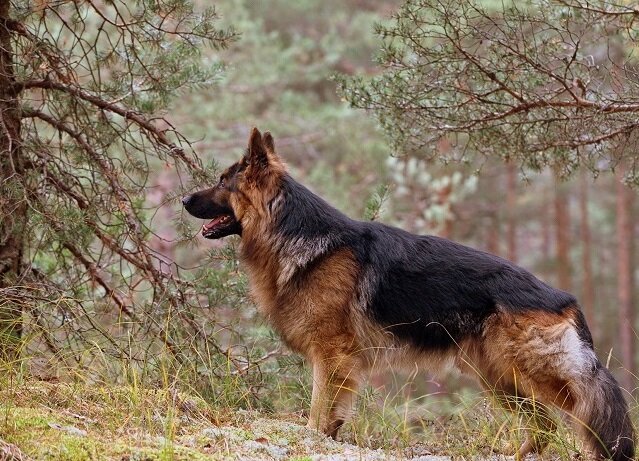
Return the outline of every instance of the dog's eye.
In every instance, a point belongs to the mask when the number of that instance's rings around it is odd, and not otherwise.
[[[225,188],[226,184],[225,183],[225,179],[223,178],[221,178],[219,182],[219,187],[224,188]]]

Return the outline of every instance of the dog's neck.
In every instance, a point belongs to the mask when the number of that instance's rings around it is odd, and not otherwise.
[[[282,179],[282,183],[279,194],[269,201],[264,211],[264,215],[252,221],[250,232],[244,232],[242,236],[242,260],[248,267],[250,273],[269,273],[275,289],[282,290],[299,271],[303,271],[315,260],[339,247],[341,236],[335,229],[347,230],[354,222],[286,174]]]
[[[299,272],[305,270],[310,263],[326,254],[335,246],[333,237],[319,235],[302,235],[291,238],[282,235],[274,228],[261,230],[259,237],[254,237],[255,234],[243,235],[240,250],[241,260],[248,267],[249,273],[268,273],[272,285],[279,290],[284,289],[285,285]]]

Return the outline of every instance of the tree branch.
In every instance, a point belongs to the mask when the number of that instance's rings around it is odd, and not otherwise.
[[[165,132],[159,129],[149,120],[138,112],[126,108],[116,103],[107,101],[99,97],[80,88],[54,81],[48,78],[39,80],[32,80],[17,82],[12,86],[12,91],[16,94],[24,90],[36,88],[62,91],[66,93],[88,102],[97,107],[103,110],[115,113],[127,120],[131,120],[152,136],[158,143],[167,147],[172,155],[176,156],[183,160],[190,168],[197,171],[201,171],[203,167],[187,156],[183,148],[177,145],[166,136]]]

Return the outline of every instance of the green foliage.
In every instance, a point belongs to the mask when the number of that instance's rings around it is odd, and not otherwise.
[[[358,12],[340,2],[307,1],[303,7],[284,0],[268,6],[253,2],[219,2],[214,10],[186,0],[168,0],[160,2],[63,2],[13,5],[16,89],[23,113],[21,154],[30,166],[13,188],[15,200],[28,199],[27,228],[33,239],[25,240],[25,287],[15,287],[11,298],[26,313],[23,358],[43,357],[55,364],[56,375],[66,379],[80,371],[84,379],[105,379],[121,382],[139,378],[148,383],[162,383],[170,376],[188,383],[219,406],[270,408],[285,398],[263,398],[270,385],[281,385],[297,395],[307,395],[307,384],[299,379],[301,361],[284,359],[272,332],[261,324],[247,293],[247,280],[238,267],[237,240],[230,239],[214,249],[198,240],[196,221],[179,210],[179,199],[190,191],[205,187],[245,146],[245,135],[253,123],[273,132],[279,151],[297,175],[317,188],[331,182],[329,198],[354,213],[361,214],[364,200],[377,185],[376,175],[385,170],[386,145],[371,121],[350,109],[337,97],[331,73],[368,69],[374,41],[369,28],[379,15],[374,6]],[[203,138],[197,146],[197,154],[189,140]]]
[[[42,457],[158,459],[204,459],[238,449],[259,436],[255,424],[266,425],[270,440],[290,435],[279,426],[273,429],[254,410],[286,416],[301,424],[310,399],[311,374],[301,358],[287,351],[254,306],[237,257],[238,237],[215,242],[201,240],[198,221],[182,212],[179,199],[188,192],[209,186],[221,169],[242,155],[251,125],[273,132],[277,149],[296,177],[350,215],[397,224],[414,232],[442,233],[482,248],[504,219],[501,167],[493,158],[519,157],[522,177],[551,163],[567,174],[586,159],[594,169],[608,167],[611,161],[603,146],[588,144],[578,151],[560,146],[546,150],[528,142],[563,132],[533,116],[571,115],[563,130],[585,120],[584,129],[604,119],[605,112],[589,114],[586,107],[558,109],[541,103],[533,115],[522,112],[501,124],[482,123],[464,132],[468,116],[485,116],[518,104],[516,98],[470,62],[447,36],[462,31],[462,49],[494,68],[494,79],[514,85],[529,99],[554,88],[536,65],[518,63],[493,35],[478,45],[475,34],[514,33],[499,16],[531,22],[543,18],[588,38],[602,29],[585,30],[575,11],[510,2],[408,2],[393,21],[385,21],[389,2],[366,0],[353,3],[331,0],[219,1],[220,18],[201,2],[175,0],[156,2],[42,2],[14,2],[14,17],[29,33],[14,35],[16,74],[23,108],[23,149],[29,169],[3,183],[2,198],[29,203],[25,268],[0,295],[0,310],[18,312],[25,319],[20,362],[4,363],[5,368],[74,384],[28,386],[15,372],[17,387],[3,383],[7,403],[0,436]],[[396,455],[436,453],[466,457],[512,451],[502,441],[520,442],[519,426],[473,393],[454,394],[460,383],[447,382],[451,398],[425,399],[426,379],[391,396],[368,388],[362,392],[358,416],[345,431],[347,441]],[[519,192],[517,207],[524,264],[552,277],[552,256],[539,252],[549,179],[538,175],[536,186]],[[599,241],[608,243],[614,218],[608,193],[592,200],[592,219]],[[78,425],[70,411],[97,420],[87,439],[63,438],[48,423]],[[521,42],[524,52],[566,53],[555,32],[548,29],[537,48]],[[342,86],[351,105],[371,107],[393,142],[394,157],[375,121],[341,101],[335,90]],[[587,66],[587,46],[566,78],[592,76],[590,89],[604,72]],[[606,303],[613,298],[614,273],[603,263],[599,285]],[[562,432],[553,442],[554,451],[567,460],[576,444]],[[370,58],[381,43],[371,32],[374,21],[382,37],[384,74]],[[307,459],[298,431],[291,438],[291,459]],[[226,424],[229,430],[204,437],[201,428]],[[601,245],[601,262],[614,260],[610,245]],[[342,455],[348,445],[331,444],[326,450]],[[39,410],[45,406],[63,411],[63,418]],[[478,177],[477,153],[488,157]],[[625,125],[629,115],[621,112],[616,121]],[[613,336],[605,310],[606,335]],[[471,98],[472,92],[485,94],[484,100]],[[604,101],[589,91],[588,101]],[[445,165],[433,165],[430,158],[440,158]],[[562,58],[547,61],[562,68]],[[141,442],[130,434],[146,434]],[[528,132],[520,123],[534,123]],[[533,62],[545,64],[541,53]]]
[[[613,168],[622,157],[633,163],[639,95],[631,78],[624,70],[634,66],[635,39],[630,30],[635,13],[627,7],[602,0],[586,7],[580,2],[559,3],[544,0],[498,3],[473,0],[455,1],[406,0],[389,25],[379,24],[376,29],[383,47],[378,59],[386,72],[371,78],[341,78],[340,83],[345,96],[353,106],[373,109],[398,153],[465,162],[483,156],[505,159],[514,158],[525,167],[538,171],[549,165],[561,176],[570,175],[581,164],[594,171]]]
[[[54,373],[66,378],[81,369],[85,379],[98,376],[119,381],[121,369],[137,368],[159,381],[164,373],[196,375],[195,383],[206,381],[199,374],[222,376],[228,372],[229,355],[228,344],[221,345],[212,333],[220,328],[210,303],[233,305],[244,301],[245,283],[231,273],[237,271],[237,261],[203,257],[202,270],[184,271],[162,252],[167,238],[165,225],[158,229],[156,216],[167,217],[152,193],[162,187],[159,170],[171,176],[172,199],[180,197],[186,187],[180,179],[189,175],[193,183],[211,182],[212,171],[203,165],[184,136],[175,129],[166,112],[188,88],[210,88],[221,79],[222,66],[218,55],[238,37],[231,26],[220,27],[216,10],[187,0],[132,2],[15,2],[10,4],[15,98],[21,109],[21,140],[14,163],[26,166],[13,170],[7,196],[16,203],[27,203],[21,252],[24,256],[16,284],[5,289],[4,274],[0,310],[23,312],[22,358],[43,357],[57,364]],[[193,288],[198,282],[212,286],[204,296]],[[230,323],[226,340],[232,342],[239,336]],[[203,367],[201,350],[210,354]],[[235,367],[243,368],[246,364],[233,361]],[[210,49],[209,60],[202,57]]]
[[[365,220],[369,220],[373,221],[378,219],[383,213],[383,209],[384,203],[389,199],[389,193],[390,189],[388,185],[381,185],[373,194],[366,203],[363,217]]]
[[[337,84],[330,78],[335,73],[369,71],[375,66],[371,57],[376,45],[371,31],[373,22],[380,17],[375,1],[367,8],[356,8],[344,2],[311,0],[302,3],[279,0],[272,2],[235,1],[218,3],[218,8],[224,12],[224,20],[241,32],[241,39],[232,45],[222,57],[229,63],[219,92],[212,96],[208,90],[191,92],[174,110],[190,138],[204,140],[198,145],[204,159],[215,158],[223,167],[237,159],[245,147],[249,130],[253,125],[273,133],[278,151],[298,178],[324,194],[332,203],[354,215],[361,215],[365,198],[378,186],[376,176],[385,172],[384,161],[388,153],[386,143],[372,120],[347,107],[336,94]]]

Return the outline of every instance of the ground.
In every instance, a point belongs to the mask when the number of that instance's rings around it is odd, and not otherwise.
[[[1,390],[0,437],[6,443],[5,452],[24,455],[26,459],[70,461],[93,460],[142,461],[215,460],[311,460],[315,461],[408,459],[424,461],[444,461],[454,459],[498,460],[506,458],[495,445],[494,429],[483,423],[473,425],[473,420],[482,420],[476,415],[467,415],[458,427],[447,432],[418,437],[410,443],[391,437],[377,444],[366,438],[361,444],[353,443],[354,435],[346,429],[346,441],[335,441],[306,428],[302,414],[268,414],[247,410],[215,409],[199,398],[169,389],[151,390],[128,386],[118,387],[103,385],[56,383],[35,381],[16,383],[6,386]],[[17,456],[2,457],[0,445],[0,459],[21,459]],[[503,432],[503,423],[496,421],[498,432]],[[447,423],[455,427],[451,417]]]

